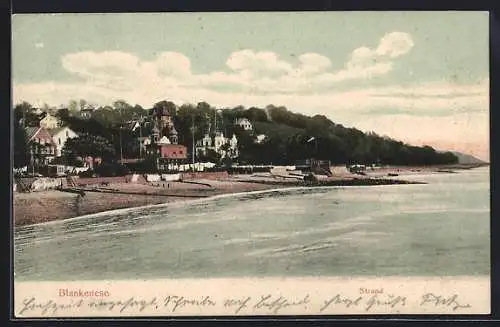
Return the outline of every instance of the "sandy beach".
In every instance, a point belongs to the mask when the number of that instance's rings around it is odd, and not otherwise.
[[[108,185],[104,188],[89,188],[83,197],[77,194],[55,190],[27,193],[14,193],[14,206],[13,210],[14,222],[16,226],[33,224],[63,219],[110,210],[158,204],[200,198],[222,194],[264,190],[280,186],[252,183],[221,181],[199,181],[200,183],[208,182],[211,186],[177,182],[161,182],[148,184],[117,183]],[[114,194],[112,190],[142,194]],[[111,192],[109,193],[95,192],[100,190]]]
[[[309,186],[290,175],[284,176],[282,171],[272,174],[237,175],[217,180],[209,179],[195,179],[184,182],[121,183],[115,183],[100,187],[87,187],[83,197],[78,194],[54,190],[26,193],[14,192],[13,221],[16,226],[33,224],[70,218],[78,216],[111,210],[181,201],[218,195],[271,189],[294,186]],[[333,176],[325,180],[320,180],[321,185],[339,186],[360,185],[382,185],[402,183],[408,183],[397,180],[397,176],[412,174],[426,174],[444,172],[449,173],[454,169],[465,169],[469,167],[394,167],[380,168],[373,170],[367,169],[364,175],[353,174],[337,167],[332,167]]]

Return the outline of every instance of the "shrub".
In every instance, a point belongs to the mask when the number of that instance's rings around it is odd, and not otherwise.
[[[117,163],[101,163],[95,167],[95,172],[98,176],[105,177],[124,176],[130,173],[130,170],[125,165]]]
[[[94,171],[92,169],[88,169],[88,170],[80,172],[79,174],[78,172],[78,176],[85,178],[94,177],[95,175]]]

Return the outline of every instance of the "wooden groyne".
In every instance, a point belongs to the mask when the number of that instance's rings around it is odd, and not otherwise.
[[[281,181],[259,180],[236,180],[239,182],[254,183],[270,185],[283,186],[304,186],[311,187],[334,186],[366,186],[389,185],[412,184],[428,184],[424,182],[412,181],[393,179],[367,178],[354,178],[352,179],[329,180],[303,181]]]
[[[62,188],[60,191],[79,194],[83,196],[85,195],[85,192],[104,193],[112,194],[129,195],[155,196],[162,197],[175,197],[196,198],[200,198],[207,197],[210,195],[204,195],[198,194],[194,195],[186,194],[169,194],[161,193],[139,192],[131,192],[121,191],[109,189],[75,189]]]
[[[213,186],[211,184],[200,182],[191,181],[187,181],[181,180],[182,181],[178,181],[182,183],[191,184],[205,186],[212,188]]]

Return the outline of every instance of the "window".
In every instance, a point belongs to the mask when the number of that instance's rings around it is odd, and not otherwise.
[[[183,154],[183,150],[180,150],[179,153],[182,154]]]
[[[67,130],[66,132],[66,136],[68,139],[69,135],[69,132]]]
[[[62,139],[58,138],[58,144],[61,145],[61,140]]]

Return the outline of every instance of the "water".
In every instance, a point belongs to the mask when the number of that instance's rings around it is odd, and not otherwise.
[[[275,276],[340,276],[344,275],[371,276],[453,276],[466,275],[488,276],[490,267],[489,198],[489,168],[480,168],[453,174],[438,174],[404,177],[430,183],[425,185],[399,185],[308,189],[304,188],[221,197],[193,201],[189,203],[104,213],[62,221],[15,228],[15,263],[16,280],[148,279],[153,278]]]

